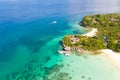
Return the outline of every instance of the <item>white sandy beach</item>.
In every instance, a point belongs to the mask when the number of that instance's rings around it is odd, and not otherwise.
[[[102,52],[104,56],[114,63],[118,66],[120,67],[120,53],[114,52],[113,50],[107,49],[104,49],[100,50],[101,54]],[[89,32],[82,35],[85,36],[91,37],[95,36],[98,31],[97,28],[94,28]]]
[[[120,53],[114,52],[113,50],[107,49],[103,49],[99,51],[107,56],[104,56],[109,59],[109,60],[113,62],[119,67],[120,67]]]
[[[91,37],[95,36],[98,31],[98,29],[96,28],[94,28],[89,32],[82,35],[85,36]]]

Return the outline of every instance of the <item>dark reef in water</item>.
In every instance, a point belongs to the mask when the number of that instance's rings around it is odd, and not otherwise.
[[[42,80],[57,80],[55,79],[60,80],[71,80],[72,77],[69,77],[69,73],[61,72],[60,73],[60,69],[65,65],[61,64],[56,64],[50,67],[47,67],[39,64],[39,62],[38,64],[36,60],[34,61],[34,60],[29,63],[29,65],[28,63],[24,69],[21,69],[16,72],[11,73],[13,74],[8,74],[7,76],[8,80],[21,80],[19,79],[26,80],[34,80],[32,79],[36,80],[40,77],[44,79]],[[50,58],[49,55],[48,57],[46,57],[47,62]]]
[[[52,57],[48,56],[45,58],[45,62],[48,62],[51,58]]]

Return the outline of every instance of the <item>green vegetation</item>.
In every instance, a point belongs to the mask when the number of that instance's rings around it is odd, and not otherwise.
[[[71,36],[69,35],[70,36],[66,36],[62,39],[62,43],[67,46],[71,46],[72,47],[73,46],[70,39]]]
[[[77,41],[75,44],[73,44],[71,42],[70,36],[68,36],[64,37],[62,41],[64,45],[74,47],[78,46],[82,46],[83,49],[88,50],[97,50],[107,48],[111,49],[115,51],[118,51],[119,53],[120,49],[120,14],[99,14],[97,15],[85,16],[81,22],[80,24],[85,27],[92,28],[97,28],[98,30],[98,32],[96,36],[94,37],[89,37],[81,36],[77,34],[78,35],[74,36],[80,39],[78,43]]]
[[[64,37],[62,41],[64,45],[72,47],[82,46],[80,47],[86,50],[95,50],[102,49],[106,48],[105,44],[103,40],[98,38],[99,37],[89,37],[77,35],[74,36],[76,37],[80,40],[74,44],[71,42],[70,37],[72,36],[68,36]]]

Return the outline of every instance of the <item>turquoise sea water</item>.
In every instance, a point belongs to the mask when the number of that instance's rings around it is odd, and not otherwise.
[[[73,54],[69,56],[60,55],[56,52],[62,48],[60,40],[66,35],[80,33],[78,34],[82,34],[85,33],[84,28],[83,28],[78,25],[79,21],[81,21],[83,16],[89,14],[105,13],[114,12],[119,12],[119,1],[117,0],[111,0],[111,3],[107,0],[103,1],[95,0],[92,3],[91,0],[84,1],[74,0],[59,1],[57,0],[49,1],[51,0],[44,1],[40,0],[31,0],[27,1],[21,0],[7,0],[3,1],[1,0],[0,3],[0,80],[120,80],[120,69],[118,68],[102,56],[100,55],[89,55],[88,53],[82,54],[78,56]],[[57,21],[57,23],[52,23],[53,21]]]

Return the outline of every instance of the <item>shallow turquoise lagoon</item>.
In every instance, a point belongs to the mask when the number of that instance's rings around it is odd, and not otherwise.
[[[78,23],[73,21],[67,22],[67,20],[62,19],[60,20],[58,19],[56,24],[51,24],[51,21],[47,21],[45,25],[48,24],[48,26],[46,27],[50,28],[50,29],[42,33],[41,32],[39,27],[41,23],[39,22],[34,22],[30,24],[30,23],[25,24],[26,27],[30,25],[36,25],[37,27],[33,29],[30,29],[29,27],[29,32],[27,32],[31,34],[21,35],[26,33],[21,32],[22,34],[17,34],[19,33],[17,30],[16,34],[12,35],[13,36],[6,37],[6,39],[10,39],[10,38],[14,39],[14,43],[10,46],[12,46],[16,44],[16,48],[15,46],[14,49],[11,53],[12,56],[7,56],[9,57],[5,60],[1,61],[2,66],[1,67],[0,75],[1,79],[16,80],[105,80],[119,80],[120,78],[120,69],[115,65],[114,65],[106,59],[101,55],[89,55],[89,51],[88,53],[82,53],[79,55],[75,55],[74,52],[69,56],[59,55],[57,51],[62,49],[61,43],[61,39],[66,35],[78,33],[81,34],[86,32],[83,27],[79,26]],[[51,30],[51,27],[53,28],[55,29]],[[44,26],[44,24],[42,23],[43,25],[41,26]],[[62,21],[64,20],[65,22]]]

